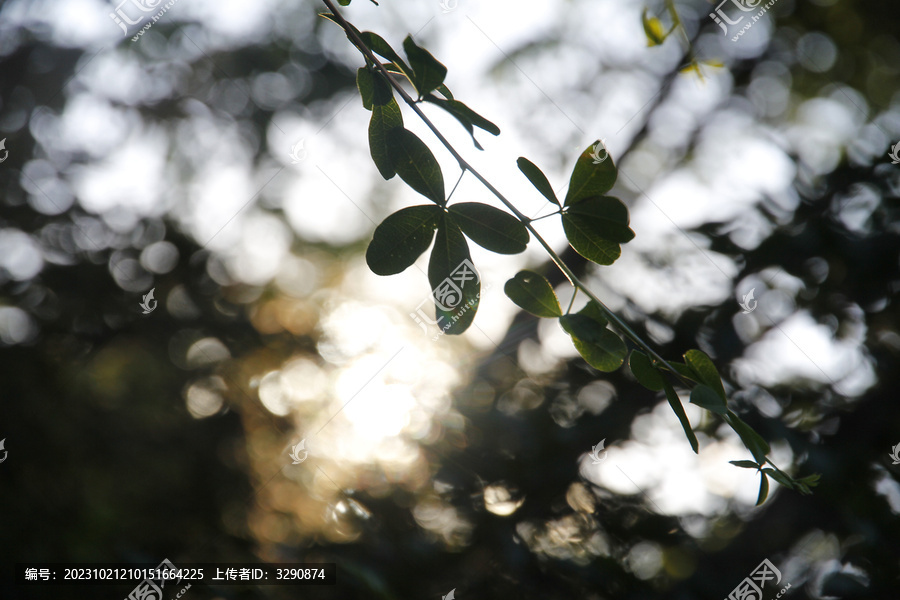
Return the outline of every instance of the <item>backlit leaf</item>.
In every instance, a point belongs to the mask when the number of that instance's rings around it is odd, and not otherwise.
[[[562,216],[563,227],[567,238],[574,249],[585,258],[602,265],[610,265],[621,255],[620,243],[626,242],[634,237],[634,232],[629,228],[627,208],[619,200],[609,197],[599,197],[582,200],[578,205],[568,207]]]
[[[370,270],[379,275],[391,275],[401,272],[414,263],[417,258],[430,246],[442,212],[440,208],[432,205],[420,205],[402,209],[390,215],[376,228],[366,253],[366,260]]]
[[[666,37],[662,23],[658,18],[649,16],[647,8],[645,8],[642,15],[642,23],[648,42],[648,46],[653,46],[662,44]]]
[[[452,98],[447,100],[439,98],[431,93],[423,99],[442,108],[459,121],[469,133],[473,140],[474,145],[481,151],[483,148],[474,136],[474,127],[478,127],[494,135],[499,135],[500,129],[495,124],[480,116],[463,103]]]
[[[445,194],[443,177],[438,163],[431,151],[417,136],[405,128],[399,127],[388,131],[388,142],[396,156],[396,162],[394,166],[397,174],[411,187],[437,204],[441,205],[445,204]]]
[[[675,413],[681,424],[684,432],[689,441],[694,452],[698,453],[699,446],[698,441],[684,410],[680,400],[675,391],[669,383],[663,380],[663,384],[668,402]]]
[[[611,189],[615,183],[617,176],[617,169],[611,156],[595,165],[595,160],[591,154],[595,145],[601,141],[597,140],[594,145],[587,147],[579,157],[571,175],[568,189],[564,204],[568,206],[576,203],[584,199],[603,195]]]
[[[444,333],[452,335],[459,334],[466,330],[474,319],[480,299],[480,281],[472,265],[467,243],[461,231],[450,214],[442,213],[428,268],[428,276],[435,302],[437,324]]]
[[[516,274],[514,278],[508,280],[504,287],[504,292],[514,303],[526,311],[539,317],[550,318],[563,316],[558,300],[550,283],[541,275],[532,271],[524,270]]]
[[[724,416],[725,420],[739,436],[744,444],[754,457],[759,464],[765,463],[766,457],[770,451],[770,447],[766,441],[756,431],[737,416],[736,414],[729,410]]]
[[[394,63],[395,67],[411,81],[413,81],[413,71],[383,38],[377,34],[369,31],[365,31],[358,34],[360,38],[367,47],[373,52]]]
[[[454,204],[449,207],[450,212],[454,214],[455,221],[460,227],[465,235],[481,246],[491,251],[503,254],[514,254],[522,252],[526,249],[529,238],[529,234],[524,224],[512,215],[496,208],[482,203],[471,202]]]
[[[364,67],[357,70],[357,86],[360,92],[364,108],[371,111],[374,104],[382,106],[388,103],[393,97],[390,85],[380,73],[376,73],[368,68]]]
[[[716,392],[709,387],[703,384],[698,384],[692,389],[690,397],[690,402],[718,414],[725,415],[727,410],[725,402]]]
[[[416,45],[411,36],[406,36],[403,45],[413,71],[413,82],[420,97],[424,96],[442,84],[447,72],[447,68],[433,57],[428,51]]]
[[[662,374],[658,370],[654,368],[648,356],[640,351],[636,350],[631,353],[629,361],[629,366],[633,374],[638,382],[645,387],[653,391],[658,391],[664,388],[665,381]]]
[[[383,178],[387,180],[391,179],[396,173],[396,164],[399,158],[396,146],[391,142],[390,133],[394,130],[402,130],[403,121],[399,106],[392,97],[384,106],[373,105],[368,134],[371,157]]]
[[[551,202],[561,207],[561,205],[549,181],[539,167],[524,157],[517,158],[517,164],[520,170],[541,194]]]
[[[684,354],[685,362],[700,377],[700,381],[718,393],[723,400],[727,400],[724,388],[721,379],[715,366],[711,359],[703,352],[694,348]]]
[[[757,502],[756,503],[757,506],[761,505],[766,499],[769,491],[769,486],[768,479],[765,473],[760,472],[760,485]]]
[[[593,319],[587,316],[579,314],[569,314],[559,318],[560,325],[572,338],[575,347],[588,364],[601,371],[608,372],[615,371],[623,363],[627,353],[627,349],[622,339],[613,332],[602,326]]]

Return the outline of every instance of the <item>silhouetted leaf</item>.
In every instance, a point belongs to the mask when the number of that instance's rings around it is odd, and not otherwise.
[[[762,504],[766,500],[769,490],[769,485],[768,480],[766,474],[761,472],[760,475],[760,485],[758,497],[756,504],[758,506]]]
[[[436,88],[436,91],[443,95],[446,99],[450,100],[454,99],[453,95],[449,89],[444,83]]]
[[[366,253],[366,260],[370,270],[379,275],[391,275],[401,272],[411,265],[430,245],[442,213],[439,207],[428,205],[419,205],[402,209],[390,215],[376,228]]]
[[[552,187],[544,173],[534,163],[523,157],[517,158],[517,164],[520,170],[529,180],[539,192],[551,202],[561,207],[561,205]]]
[[[759,464],[765,463],[766,457],[770,451],[769,444],[756,431],[737,416],[736,414],[729,410],[724,416],[725,420],[739,436],[744,444],[750,451]]]
[[[703,384],[699,384],[691,390],[690,402],[718,414],[725,415],[727,410],[725,402],[714,390]]]
[[[698,453],[699,446],[698,441],[684,410],[680,400],[675,391],[669,383],[663,380],[663,384],[668,402],[675,413],[681,424],[684,432],[694,452]]]
[[[373,52],[394,63],[395,67],[411,81],[413,81],[413,71],[383,38],[377,34],[369,31],[364,31],[359,34],[360,38],[367,47]]]
[[[514,278],[508,280],[504,287],[504,293],[517,305],[530,313],[539,317],[550,318],[563,316],[558,300],[550,283],[541,275],[532,271],[524,270],[516,274]]]
[[[396,173],[396,164],[399,158],[396,146],[391,142],[390,133],[394,130],[402,130],[403,121],[399,106],[392,97],[384,106],[373,105],[368,134],[371,157],[383,178],[387,180],[391,179]]]
[[[371,111],[374,105],[382,106],[388,103],[393,97],[392,90],[389,84],[380,73],[374,72],[368,68],[364,67],[357,70],[357,86],[360,92],[364,108]]]
[[[470,109],[463,103],[453,99],[445,100],[431,94],[423,98],[427,101],[440,107],[446,111],[459,121],[471,135],[474,145],[480,150],[484,150],[474,135],[474,127],[476,126],[489,132],[496,136],[501,132],[496,125],[479,115]]]
[[[623,363],[628,350],[620,337],[591,318],[580,314],[569,314],[559,318],[560,325],[572,338],[575,347],[588,364],[601,371],[608,372],[615,371]]]
[[[746,468],[758,470],[760,465],[752,461],[744,460],[740,460],[736,461],[729,461],[729,463],[738,466],[742,468]]]
[[[668,364],[679,374],[683,377],[697,383],[701,383],[701,380],[698,374],[686,364],[675,361],[668,361]]]
[[[716,368],[711,359],[703,352],[693,348],[684,354],[685,362],[700,378],[701,382],[714,390],[723,400],[727,400],[723,384]]]
[[[653,391],[658,391],[664,388],[665,381],[662,374],[658,370],[654,368],[648,356],[637,350],[633,350],[629,360],[629,366],[633,375],[640,384]]]
[[[421,98],[442,84],[447,72],[447,68],[433,57],[428,51],[416,45],[411,36],[407,36],[403,42],[403,46],[413,70],[413,79],[414,85]]]
[[[607,158],[598,164],[594,163],[591,153],[593,149],[593,145],[587,148],[579,157],[573,170],[564,204],[568,206],[586,199],[603,195],[613,187],[617,176],[617,169],[611,157]]]
[[[396,158],[395,168],[396,172],[410,187],[439,205],[445,205],[445,194],[443,177],[438,163],[431,151],[416,135],[401,127],[392,129],[388,134],[388,141]]]
[[[611,265],[621,254],[620,244],[632,240],[635,234],[628,226],[629,219],[627,209],[619,200],[609,197],[588,198],[573,206],[567,207],[562,216],[564,231],[572,247],[585,258],[602,265]]]
[[[529,234],[524,224],[512,215],[489,205],[471,202],[454,204],[449,207],[450,212],[454,214],[455,221],[460,227],[465,235],[481,246],[491,251],[503,254],[514,254],[522,252],[526,249],[529,238]]]
[[[795,489],[795,485],[787,475],[778,471],[770,468],[766,468],[761,470],[766,473],[776,481],[783,486],[789,489]],[[750,462],[748,461],[740,461],[743,462]]]
[[[474,319],[480,299],[480,280],[474,270],[465,238],[450,214],[442,212],[434,245],[429,264],[428,273],[436,308],[436,319],[440,328],[446,333],[452,335],[461,333],[469,327]]]

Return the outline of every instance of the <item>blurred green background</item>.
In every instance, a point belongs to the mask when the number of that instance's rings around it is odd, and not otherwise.
[[[766,558],[779,568],[787,598],[899,598],[900,594],[900,467],[888,456],[900,440],[900,209],[900,169],[887,155],[900,138],[900,14],[894,1],[781,0],[735,43],[708,16],[717,6],[698,1],[676,4],[698,59],[722,63],[686,73],[684,35],[649,48],[641,26],[642,5],[621,0],[561,0],[543,3],[384,0],[379,7],[359,0],[343,12],[359,29],[376,31],[397,47],[408,32],[449,67],[447,83],[457,96],[503,129],[500,137],[479,134],[483,154],[451,118],[433,114],[452,142],[530,216],[550,211],[514,168],[520,154],[540,164],[560,190],[580,150],[602,137],[621,172],[614,193],[629,205],[636,237],[612,268],[591,268],[571,250],[562,253],[603,299],[669,358],[697,346],[716,360],[736,411],[771,442],[776,463],[795,474],[823,474],[812,497],[774,487],[766,504],[755,509],[756,477],[726,462],[750,457],[722,422],[688,405],[702,447],[695,457],[664,398],[639,386],[627,373],[599,374],[578,357],[556,324],[519,313],[502,294],[503,282],[525,266],[547,274],[565,305],[572,294],[535,244],[522,256],[495,257],[472,250],[487,292],[471,332],[433,342],[410,316],[429,295],[423,262],[400,275],[379,279],[362,258],[373,229],[389,212],[422,200],[397,181],[382,181],[367,154],[366,117],[353,83],[361,59],[316,2],[178,2],[134,42],[139,23],[124,36],[109,13],[150,14],[104,0],[8,1],[0,7],[0,131],[8,155],[0,165],[0,432],[8,454],[0,469],[0,598],[123,598],[132,587],[16,587],[11,580],[15,562],[336,562],[339,585],[332,587],[192,587],[184,598],[440,598],[453,589],[457,598],[723,598]],[[454,161],[407,111],[406,122],[438,155],[449,190],[459,173]],[[454,198],[492,202],[472,177],[464,177]],[[539,221],[560,252],[566,247],[556,222]],[[309,457],[295,466],[288,453],[302,439]],[[746,315],[738,303],[752,288],[759,306]],[[588,452],[603,439],[609,454],[595,466]],[[157,307],[145,315],[139,304],[152,288]],[[649,2],[650,14],[667,19],[662,3]]]

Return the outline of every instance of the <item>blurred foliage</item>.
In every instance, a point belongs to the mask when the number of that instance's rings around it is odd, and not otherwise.
[[[886,163],[881,148],[850,146],[836,168],[818,174],[796,155],[798,208],[790,211],[767,197],[757,207],[773,231],[752,250],[734,242],[734,223],[706,223],[693,232],[709,241],[709,250],[740,258],[736,282],[754,276],[766,281],[778,268],[803,283],[794,301],[841,339],[864,328],[865,352],[874,365],[878,382],[861,396],[842,395],[840,387],[802,379],[783,385],[743,389],[728,370],[720,368],[726,387],[737,392],[734,410],[767,440],[788,443],[798,464],[823,476],[814,496],[774,493],[762,510],[750,513],[736,502],[716,516],[664,517],[641,493],[617,494],[583,479],[578,461],[599,439],[627,440],[634,422],[664,400],[664,394],[641,387],[625,370],[602,375],[577,357],[547,375],[529,375],[517,360],[538,342],[538,318],[522,311],[494,352],[476,358],[471,379],[455,393],[454,407],[465,419],[444,425],[441,438],[421,444],[427,466],[406,478],[371,468],[355,474],[329,468],[335,494],[307,493],[315,474],[279,479],[285,442],[296,422],[266,410],[258,398],[261,375],[298,356],[320,362],[322,304],[315,298],[293,298],[272,284],[256,287],[229,280],[219,257],[182,231],[174,215],[146,216],[123,228],[75,203],[61,211],[34,209],[26,163],[42,156],[33,136],[72,99],[66,84],[93,56],[55,44],[39,30],[15,28],[0,70],[3,133],[10,155],[0,167],[0,230],[25,232],[46,258],[42,271],[27,278],[0,270],[0,306],[18,308],[32,323],[23,329],[19,313],[2,313],[4,341],[0,353],[0,434],[10,455],[0,466],[2,598],[124,597],[132,587],[18,588],[8,582],[9,567],[18,561],[143,561],[147,562],[332,561],[339,564],[339,585],[332,588],[191,588],[189,598],[437,598],[455,587],[457,597],[571,598],[703,598],[724,596],[766,557],[774,562],[792,585],[788,598],[892,598],[900,587],[900,483],[887,453],[900,439],[900,315],[896,300],[900,287],[899,168]],[[788,75],[790,95],[808,98],[834,94],[837,82],[849,85],[867,100],[873,117],[896,103],[900,80],[900,16],[890,2],[779,2],[772,39],[762,53],[729,64],[735,86],[729,102],[754,104],[754,74],[776,67]],[[266,128],[277,108],[239,100],[252,76],[293,64],[311,71],[314,83],[293,104],[333,98],[355,86],[356,73],[317,50],[275,37],[165,62],[153,57],[148,35],[127,51],[141,54],[148,76],[164,62],[179,80],[163,97],[134,103],[144,122],[175,127],[187,98],[213,109],[222,126],[237,125],[258,141],[254,159],[264,160]],[[722,365],[732,364],[748,347],[735,326],[736,302],[729,297],[720,304],[694,307],[674,319],[625,303],[638,334],[656,339],[664,356],[698,346]],[[153,278],[159,307],[148,320],[137,307],[140,271],[129,267],[149,245],[170,242],[180,257],[172,270]],[[322,287],[338,281],[346,256],[362,253],[363,242],[332,248],[296,237],[291,251],[316,263]],[[836,46],[834,65],[820,73],[795,51],[800,35],[820,31]],[[617,160],[651,144],[652,114],[666,102],[679,65],[668,75],[631,146]],[[691,36],[700,27],[720,36],[700,2],[683,6],[682,19]],[[158,22],[151,31],[184,48],[199,29]],[[513,60],[550,51],[563,42],[550,36],[509,53]],[[190,394],[212,406],[223,405],[211,418],[193,418],[185,406]],[[688,162],[702,132],[699,126],[668,168]],[[594,271],[571,249],[563,257],[586,278]],[[708,440],[717,437],[716,421],[704,420],[694,428]],[[558,286],[561,275],[544,264],[532,269]],[[426,529],[424,516],[459,527]],[[778,406],[776,418],[758,411],[761,401]],[[791,121],[795,114],[766,117],[774,125]]]

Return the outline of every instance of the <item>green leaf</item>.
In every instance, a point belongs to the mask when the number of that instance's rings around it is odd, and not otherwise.
[[[512,215],[496,208],[482,203],[469,202],[455,204],[449,207],[449,211],[454,214],[455,221],[460,227],[465,235],[481,246],[491,251],[503,254],[514,254],[522,252],[526,249],[529,238],[529,234],[524,224]]]
[[[627,208],[617,199],[609,197],[598,197],[583,200],[578,205],[567,207],[562,216],[564,231],[572,247],[585,258],[602,265],[610,265],[621,255],[620,243],[632,240],[635,234],[628,226],[629,220]]]
[[[691,369],[688,365],[674,361],[668,361],[668,364],[672,366],[677,373],[686,378],[697,383],[701,383],[699,375]]]
[[[591,299],[577,314],[590,318],[600,325],[600,326],[605,328],[608,323],[606,316],[602,309]]]
[[[800,492],[807,495],[812,493],[810,487],[814,487],[817,486],[820,478],[820,474],[813,474],[795,481],[796,483],[796,489],[799,489]]]
[[[357,70],[357,86],[360,92],[364,108],[371,111],[374,105],[382,106],[388,103],[393,97],[392,89],[389,84],[380,73],[376,73],[368,68],[364,67]]]
[[[727,407],[725,401],[713,390],[709,387],[703,384],[699,384],[691,390],[690,402],[718,414],[725,415],[727,411]]]
[[[680,400],[675,391],[669,383],[663,380],[663,384],[668,402],[678,418],[695,454],[698,453],[699,446],[698,441],[693,431]]]
[[[473,140],[474,145],[481,151],[483,148],[474,136],[474,127],[476,126],[495,135],[499,135],[500,129],[493,123],[482,117],[473,111],[467,106],[461,102],[453,99],[445,100],[431,94],[425,96],[424,100],[436,105],[445,110],[460,122],[469,133]]]
[[[735,465],[739,467],[752,469],[759,470],[760,465],[752,461],[744,460],[740,460],[736,461],[729,461],[730,463]]]
[[[447,87],[446,85],[442,84],[435,89],[448,100],[452,100],[454,99],[453,95]]]
[[[642,15],[642,23],[648,42],[648,46],[653,46],[662,44],[667,36],[664,31],[661,21],[657,18],[648,16],[648,9],[645,8]]]
[[[769,485],[768,480],[766,474],[761,472],[760,475],[760,485],[758,497],[756,504],[758,506],[762,504],[766,500],[769,490]]]
[[[785,474],[779,471],[770,468],[766,468],[761,470],[770,476],[770,477],[783,486],[789,489],[794,489],[796,487],[791,479]]]
[[[407,36],[403,42],[403,46],[413,70],[413,83],[420,97],[424,96],[442,84],[447,73],[447,68],[433,57],[428,51],[416,45],[411,36]]]
[[[754,457],[759,464],[765,463],[766,457],[770,451],[769,444],[756,431],[737,416],[736,414],[729,410],[724,415],[725,420],[739,436],[744,444]]]
[[[368,134],[371,157],[383,178],[388,181],[395,175],[398,156],[395,146],[391,143],[389,134],[396,129],[402,129],[403,121],[399,106],[392,97],[389,102],[383,106],[373,105]]]
[[[549,181],[539,167],[524,157],[517,158],[517,164],[520,170],[541,194],[551,202],[561,207],[561,205]]]
[[[712,360],[703,352],[693,348],[684,354],[685,362],[700,378],[701,382],[711,388],[718,393],[723,400],[727,400],[724,388],[719,374]]]
[[[351,2],[351,0],[338,0],[339,5],[344,6],[349,6]]]
[[[399,127],[388,131],[388,143],[392,145],[392,149],[396,156],[395,170],[402,180],[415,190],[442,207],[445,203],[445,196],[444,183],[439,164],[430,150],[417,136],[405,128]]]
[[[645,387],[653,391],[661,391],[664,387],[665,381],[662,375],[657,369],[653,367],[651,362],[647,355],[635,349],[631,354],[629,361],[629,365],[632,372],[638,382]]]
[[[528,312],[539,317],[550,318],[563,316],[558,300],[550,283],[541,275],[532,271],[524,270],[516,274],[514,278],[508,280],[504,287],[505,294],[517,305]]]
[[[565,201],[566,206],[574,204],[584,199],[603,195],[613,187],[617,177],[617,169],[611,157],[609,157],[598,164],[594,164],[594,160],[591,154],[595,145],[601,141],[597,140],[594,145],[590,146],[579,156],[570,178],[569,186]]]
[[[375,229],[373,238],[367,249],[366,260],[370,270],[379,275],[392,275],[401,272],[414,263],[417,258],[430,246],[442,212],[439,207],[428,205],[419,205],[402,209],[390,215]]]
[[[364,31],[359,34],[360,38],[367,47],[373,52],[394,63],[395,67],[411,81],[413,81],[413,71],[383,38],[377,34],[369,31]]]
[[[585,360],[593,367],[601,371],[608,372],[615,371],[623,363],[627,353],[627,349],[622,339],[617,335],[588,316],[580,314],[569,314],[559,318],[560,326],[572,337],[574,346]]]
[[[627,207],[619,200],[613,197],[601,196],[585,199],[576,204],[565,209],[565,214],[576,216],[592,228],[594,233],[604,239],[619,243],[626,243],[634,238],[634,233],[629,226],[629,216]]]
[[[468,328],[474,319],[480,299],[480,281],[472,263],[465,238],[451,216],[446,213],[442,213],[428,269],[428,274],[436,309],[436,319],[443,332],[451,335],[460,334]]]

